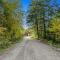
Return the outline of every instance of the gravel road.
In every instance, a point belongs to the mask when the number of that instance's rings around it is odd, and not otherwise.
[[[0,60],[60,60],[60,52],[58,52],[53,49],[49,46],[42,43],[36,40],[32,40],[28,37],[25,37],[21,43],[16,44],[16,46],[9,51],[7,51],[4,55],[3,53],[0,57]]]

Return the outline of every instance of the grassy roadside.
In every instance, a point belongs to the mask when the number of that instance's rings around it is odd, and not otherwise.
[[[49,42],[48,40],[48,45],[50,45],[57,48],[60,48],[60,43],[54,43],[50,40]]]
[[[56,48],[60,48],[60,44],[58,43],[53,43],[52,40],[49,40],[49,41],[46,39],[41,39],[41,42],[45,44],[49,45]]]
[[[16,42],[4,47],[5,48],[0,48],[0,55],[4,54],[7,50],[8,51],[16,46],[17,43],[21,43],[23,39],[20,39],[20,40]]]

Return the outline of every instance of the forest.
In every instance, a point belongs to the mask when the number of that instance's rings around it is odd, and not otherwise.
[[[22,37],[24,37],[23,34],[24,36],[24,32],[30,32],[31,34],[29,35],[33,36],[31,37],[38,40],[42,40],[44,43],[45,41],[49,44],[54,45],[59,45],[60,48],[60,4],[58,4],[57,0],[32,0],[29,6],[29,8],[26,14],[27,15],[26,18],[27,18],[26,21],[28,23],[26,23],[28,27],[26,30],[24,30],[23,25],[23,17],[25,13],[21,11],[23,11],[22,8],[21,4],[22,6],[22,4],[18,2],[21,0],[15,0],[12,2],[9,0],[0,0],[0,50],[8,47],[12,45],[10,44],[13,44],[17,42],[21,41]]]
[[[23,29],[22,24],[22,15],[21,8],[19,11],[18,6],[19,8],[18,2],[20,1],[16,0],[12,2],[11,2],[8,0],[0,0],[0,50],[8,47],[12,44],[13,44],[19,41],[22,37],[22,33]]]
[[[29,8],[27,16],[27,23],[30,28],[28,28],[34,32],[33,35],[33,37],[38,39],[39,40],[43,39],[43,41],[46,41],[50,44],[56,44],[54,45],[58,44],[59,46],[60,42],[60,4],[58,4],[57,0],[32,0],[31,5],[30,3]]]

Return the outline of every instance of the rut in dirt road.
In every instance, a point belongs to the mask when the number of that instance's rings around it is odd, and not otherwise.
[[[24,39],[21,43],[17,44],[15,48],[10,50],[7,54],[2,54],[4,55],[0,56],[0,60],[60,60],[60,52],[55,51],[55,50],[48,46],[38,41],[34,40],[30,40],[29,36],[27,39],[27,37],[25,38]]]

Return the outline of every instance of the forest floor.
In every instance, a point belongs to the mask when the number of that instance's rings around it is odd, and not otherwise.
[[[29,37],[25,37],[21,43],[17,43],[14,47],[15,48],[12,48],[4,53],[5,54],[0,55],[0,60],[60,60],[60,52],[57,51],[51,47],[47,45],[40,42],[41,41],[33,40]]]

